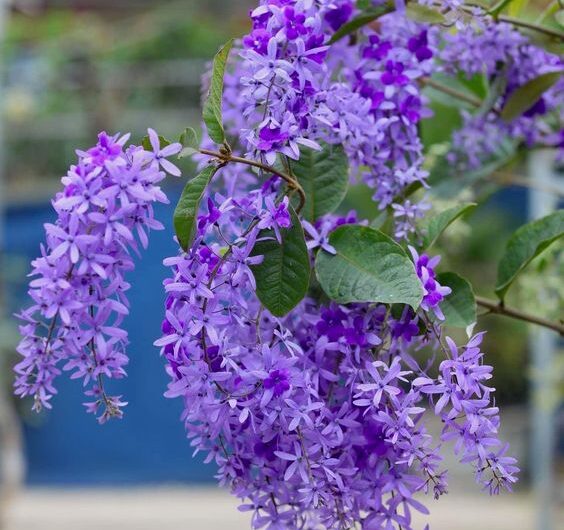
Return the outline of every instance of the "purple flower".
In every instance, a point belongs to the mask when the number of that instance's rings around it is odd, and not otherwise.
[[[161,148],[158,134],[152,129],[148,129],[148,132],[151,145],[153,149],[154,158],[163,169],[166,172],[174,176],[180,176],[181,172],[179,168],[166,159],[177,154],[182,150],[182,145],[179,143],[173,143],[163,148]]]
[[[244,37],[243,42],[246,47],[254,50],[258,53],[262,55],[266,55],[268,47],[268,43],[270,39],[270,33],[263,28],[259,28],[254,30],[251,34]]]
[[[405,67],[403,63],[390,60],[386,62],[385,68],[385,72],[381,75],[381,82],[385,85],[395,85],[402,86],[408,83],[409,79],[404,73]]]
[[[272,390],[274,397],[281,397],[284,393],[290,389],[289,372],[282,370],[272,370],[269,375],[263,382],[264,388],[268,390]]]
[[[301,13],[297,13],[293,7],[287,7],[284,9],[285,25],[285,29],[286,35],[289,40],[294,40],[301,36],[305,35],[308,31],[304,24],[306,20],[305,15]]]
[[[256,227],[262,229],[272,229],[274,232],[277,240],[280,244],[282,243],[281,228],[289,228],[291,225],[291,217],[288,209],[289,203],[287,195],[279,204],[275,204],[273,199],[270,197],[265,197],[265,203],[267,208]]]
[[[428,46],[427,30],[424,30],[418,35],[410,38],[408,42],[408,49],[416,55],[418,61],[421,62],[429,59],[433,57],[433,53]]]
[[[336,31],[340,29],[351,18],[353,11],[353,6],[351,1],[345,1],[345,2],[333,8],[328,9],[330,10],[325,14],[325,19],[333,30]]]
[[[421,307],[426,311],[433,311],[440,320],[444,320],[444,315],[440,307],[440,303],[453,291],[449,287],[441,286],[436,280],[435,268],[440,262],[440,256],[436,256],[432,258],[425,254],[420,256],[414,248],[410,246],[409,248],[415,262],[417,273],[423,285],[424,291],[424,295]]]

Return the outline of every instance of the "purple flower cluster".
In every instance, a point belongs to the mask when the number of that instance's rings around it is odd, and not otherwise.
[[[363,27],[355,44],[346,39],[329,47],[328,42],[333,33],[356,14],[355,3],[348,0],[324,0],[320,2],[285,0],[263,0],[251,14],[254,30],[244,38],[226,80],[225,115],[228,130],[238,139],[249,156],[274,164],[279,156],[298,160],[302,147],[318,149],[321,141],[344,145],[357,174],[374,190],[376,200],[382,209],[391,204],[409,184],[426,181],[427,173],[422,167],[423,157],[417,124],[428,114],[417,80],[429,72],[435,52],[425,29],[395,13],[381,18],[379,32]],[[398,219],[401,226],[396,232],[406,238],[414,229],[414,223]]]
[[[385,306],[364,304],[320,306],[318,301],[308,297],[283,320],[272,316],[256,298],[253,267],[263,259],[252,250],[261,237],[274,237],[290,223],[287,200],[276,200],[280,187],[272,180],[258,189],[239,190],[228,200],[219,195],[207,200],[207,211],[200,214],[196,239],[190,251],[165,260],[173,275],[164,282],[167,294],[163,336],[155,342],[165,359],[170,382],[166,396],[184,400],[183,421],[195,452],[205,452],[207,462],[216,461],[219,481],[245,502],[240,509],[253,511],[253,528],[348,528],[359,524],[364,528],[399,527],[410,529],[413,510],[428,513],[417,497],[421,491],[438,497],[447,491],[446,473],[441,467],[440,443],[434,443],[425,425],[424,413],[431,383],[420,385],[425,373],[410,352],[434,341],[419,325],[420,317],[407,308],[395,319]],[[358,222],[354,213],[345,217],[325,216],[314,224],[304,222],[310,252],[335,252],[327,237],[339,225]],[[449,291],[436,282],[434,269],[439,260],[425,255],[414,257],[426,291],[425,310],[441,316],[439,304]],[[513,480],[514,469],[501,461],[495,472],[507,485]]]
[[[218,480],[243,501],[241,509],[251,511],[253,528],[411,529],[413,511],[428,513],[419,500],[421,492],[437,498],[447,491],[446,471],[441,467],[443,445],[452,441],[462,461],[473,465],[477,481],[492,493],[511,488],[519,469],[498,438],[500,419],[488,382],[493,374],[480,349],[482,333],[460,348],[444,334],[444,300],[452,291],[437,281],[439,259],[410,248],[423,291],[421,307],[360,303],[340,305],[325,299],[313,274],[308,295],[285,318],[272,315],[257,296],[256,268],[265,260],[258,248],[281,243],[297,221],[302,224],[311,263],[319,252],[337,254],[330,234],[342,224],[366,224],[352,212],[345,216],[330,214],[305,222],[292,208],[292,166],[305,149],[319,150],[322,143],[343,145],[351,163],[352,176],[371,186],[377,206],[392,213],[394,239],[410,241],[429,205],[406,197],[412,184],[427,186],[420,124],[429,115],[421,81],[435,72],[485,74],[491,81],[503,71],[510,83],[489,112],[467,116],[465,128],[454,135],[455,152],[465,150],[464,164],[478,165],[503,132],[531,141],[562,142],[562,137],[537,118],[556,109],[563,83],[557,84],[520,119],[502,125],[498,111],[513,91],[540,73],[561,69],[562,61],[529,45],[517,32],[482,15],[475,26],[466,24],[467,12],[459,0],[443,1],[440,10],[460,30],[441,39],[438,31],[413,22],[399,9],[360,29],[355,36],[331,43],[331,36],[361,11],[354,0],[262,0],[250,14],[253,30],[239,42],[226,74],[223,115],[229,141],[213,161],[199,154],[199,163],[220,165],[201,203],[190,248],[164,260],[171,274],[164,284],[166,296],[162,335],[157,341],[170,379],[165,396],[183,400],[182,418],[192,447],[218,466]],[[147,246],[149,230],[163,228],[154,217],[152,203],[168,201],[158,185],[165,175],[181,173],[167,158],[182,150],[178,143],[163,148],[155,131],[148,131],[153,151],[125,145],[129,137],[101,135],[96,147],[79,153],[53,203],[59,219],[45,227],[47,241],[33,267],[30,294],[34,305],[21,313],[21,360],[16,367],[16,394],[35,397],[35,408],[50,407],[55,378],[64,370],[83,381],[90,400],[85,407],[103,420],[122,414],[122,396],[106,394],[104,379],[125,376],[127,336],[121,325],[128,312],[126,272],[133,268],[131,252]],[[430,404],[445,426],[439,440],[430,436],[425,413]],[[423,348],[435,351],[441,360],[421,361]],[[230,156],[234,148],[253,161]],[[463,163],[454,153],[451,162]]]
[[[313,294],[284,318],[273,317],[257,297],[253,268],[264,259],[253,250],[263,237],[280,239],[292,222],[283,188],[274,178],[259,186],[258,177],[244,166],[226,165],[216,178],[215,189],[227,190],[227,196],[212,193],[199,216],[195,241],[188,252],[164,260],[172,274],[164,283],[167,295],[162,337],[155,342],[164,358],[170,381],[166,396],[184,400],[183,421],[195,452],[202,452],[218,466],[218,480],[244,501],[241,509],[253,512],[253,528],[412,528],[412,511],[428,512],[418,499],[420,491],[438,497],[447,491],[446,471],[440,468],[442,443],[456,437],[462,460],[474,464],[478,481],[495,493],[515,481],[514,461],[496,449],[499,419],[484,382],[490,373],[477,346],[481,337],[473,338],[460,356],[445,348],[440,378],[432,379],[433,360],[423,368],[415,357],[425,345],[439,350],[443,341],[441,304],[451,290],[438,282],[435,270],[441,259],[411,251],[425,294],[419,311],[376,304],[324,305]],[[254,29],[244,39],[226,77],[224,109],[227,130],[248,157],[272,165],[281,164],[289,173],[302,148],[318,149],[321,142],[344,145],[354,169],[374,190],[379,207],[393,206],[396,239],[408,239],[428,205],[397,198],[410,184],[426,181],[418,122],[427,115],[418,80],[433,73],[438,38],[396,12],[379,19],[377,28],[362,28],[357,38],[328,46],[330,36],[357,13],[354,1],[263,0],[251,14]],[[344,218],[328,214],[311,223],[301,220],[312,262],[317,252],[337,253],[328,237],[338,225],[359,222],[353,212]],[[438,411],[446,425],[441,440],[433,440],[427,429],[424,412],[434,398],[442,400]],[[456,378],[457,369],[466,374],[467,381]],[[453,12],[459,8],[451,2],[445,9]]]
[[[453,148],[448,160],[462,168],[477,168],[500,150],[505,142],[524,142],[527,146],[544,145],[562,148],[558,137],[563,119],[564,78],[562,78],[522,115],[508,123],[499,117],[500,111],[507,100],[516,89],[540,75],[564,70],[564,61],[559,57],[529,43],[528,39],[508,24],[483,23],[477,27],[469,26],[454,34],[444,36],[445,45],[440,55],[441,68],[454,76],[461,72],[469,78],[483,74],[492,81],[501,75],[506,82],[506,88],[492,104],[491,111],[474,113],[463,113],[464,124],[462,129],[454,133]]]
[[[130,253],[148,245],[148,231],[162,229],[162,225],[154,218],[152,203],[168,201],[157,184],[166,176],[159,166],[176,175],[179,171],[163,157],[179,153],[181,146],[176,143],[161,150],[156,132],[149,130],[154,153],[135,146],[124,147],[130,135],[110,136],[101,132],[97,145],[87,151],[78,151],[78,164],[72,166],[62,181],[64,188],[54,199],[53,206],[57,214],[56,224],[45,224],[46,243],[41,249],[41,256],[33,261],[29,294],[34,304],[19,315],[23,323],[20,328],[23,338],[17,349],[23,358],[16,366],[16,395],[34,397],[34,409],[51,408],[50,400],[56,392],[54,381],[62,370],[71,372],[71,379],[82,379],[90,402],[85,404],[88,411],[100,415],[100,422],[113,416],[121,417],[122,397],[105,394],[103,379],[125,377],[127,333],[120,325],[128,312],[126,292],[129,287],[124,275],[134,267]]]
[[[446,338],[448,345],[447,353],[449,358],[441,363],[438,378],[434,379],[424,376],[417,378],[413,383],[423,394],[428,394],[434,406],[435,413],[440,416],[444,424],[442,441],[455,441],[455,451],[462,456],[462,462],[474,465],[477,480],[493,494],[497,494],[503,488],[511,490],[512,484],[516,482],[516,474],[519,470],[513,457],[506,456],[508,445],[502,445],[498,439],[498,431],[500,423],[498,408],[492,404],[491,393],[495,390],[487,386],[486,382],[492,377],[492,367],[483,363],[483,354],[479,347],[483,338],[483,332],[471,338],[467,345],[459,349],[450,338]]]

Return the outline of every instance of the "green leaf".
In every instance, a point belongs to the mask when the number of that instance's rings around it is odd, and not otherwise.
[[[316,261],[316,274],[323,289],[330,298],[340,303],[363,302],[375,302],[388,304],[399,303],[407,304],[416,309],[422,300],[423,290],[413,264],[401,246],[380,231],[368,227],[356,225],[345,225],[335,229],[330,238],[330,243],[336,250],[336,256],[321,250],[318,254]]]
[[[552,214],[522,226],[512,235],[508,242],[503,256],[499,264],[496,291],[498,297],[503,300],[508,290],[515,279],[522,270],[536,257],[557,240],[564,235],[564,210],[560,210]]]
[[[328,44],[332,44],[353,33],[365,26],[376,20],[382,16],[395,10],[395,5],[390,2],[385,4],[367,9],[357,17],[346,23],[333,35]]]
[[[226,140],[223,125],[222,106],[223,98],[224,78],[228,57],[233,44],[233,40],[229,40],[220,50],[215,57],[213,63],[212,75],[209,92],[203,107],[203,119],[207,127],[210,138],[218,144],[223,144]]]
[[[200,202],[207,187],[212,178],[218,170],[218,166],[210,165],[204,168],[198,175],[187,183],[174,212],[174,227],[179,243],[183,250],[187,251],[193,240],[196,228],[196,217],[198,213]]]
[[[333,212],[341,203],[346,196],[349,180],[348,158],[342,146],[322,144],[322,151],[302,147],[299,161],[292,162],[291,169],[304,189],[306,196],[306,202],[302,214],[308,221],[313,222],[323,215]]]
[[[408,18],[417,22],[424,23],[444,23],[446,20],[444,16],[438,10],[419,4],[413,3],[409,3],[406,7],[406,14]]]
[[[182,144],[183,148],[177,158],[183,158],[197,153],[200,145],[200,142],[197,131],[191,127],[187,127],[181,135],[178,141]]]
[[[452,272],[445,272],[437,275],[437,280],[440,284],[451,288],[452,293],[445,298],[440,306],[445,316],[445,324],[449,326],[465,328],[475,323],[477,319],[477,309],[475,297],[472,287],[468,281],[462,277]]]
[[[292,226],[287,229],[281,229],[281,245],[276,239],[273,232],[269,231],[260,232],[260,238],[269,237],[256,243],[252,253],[255,256],[260,255],[264,256],[263,262],[252,267],[257,287],[256,292],[259,299],[266,308],[274,315],[280,317],[285,315],[295,307],[304,297],[308,291],[310,276],[310,262],[303,229],[299,219],[292,207],[290,207]]]
[[[448,209],[431,218],[423,228],[425,234],[423,240],[423,248],[427,248],[433,245],[444,231],[456,220],[473,210],[478,205],[475,203],[464,203]]]
[[[142,147],[147,151],[153,151],[153,148],[151,144],[150,139],[148,135],[147,135],[143,137],[142,142]],[[171,144],[171,142],[163,136],[159,135],[158,138],[159,138],[160,148],[162,149],[167,146]]]
[[[554,18],[555,20],[560,26],[564,28],[564,9],[561,9],[554,14]]]
[[[502,119],[509,122],[520,116],[538,102],[542,95],[557,82],[562,74],[562,71],[543,74],[519,87],[511,93],[504,106],[501,112]]]

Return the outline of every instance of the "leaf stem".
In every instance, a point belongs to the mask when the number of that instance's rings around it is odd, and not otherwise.
[[[525,20],[503,15],[501,15],[496,18],[501,22],[505,22],[511,24],[515,26],[524,28],[544,34],[553,38],[556,38],[564,42],[564,33],[554,29],[531,22]]]
[[[223,153],[205,149],[200,149],[199,153],[219,159],[222,163],[227,163],[231,162],[243,164],[257,168],[277,176],[286,182],[291,189],[298,192],[300,199],[300,203],[296,211],[299,213],[303,208],[305,204],[306,198],[305,192],[297,180],[284,172],[273,167],[255,160],[251,160],[241,157],[235,156],[227,152]]]
[[[480,99],[464,93],[450,87],[444,85],[430,78],[421,78],[420,80],[424,86],[428,86],[434,89],[466,102],[477,108],[481,107],[482,103]]]
[[[514,26],[524,28],[544,34],[550,37],[560,39],[558,40],[564,41],[564,33],[546,26],[509,16],[503,15],[498,15],[493,18],[499,22],[504,22]],[[483,6],[477,3],[468,3],[468,4],[459,8],[467,13],[472,14],[472,7],[478,7],[483,8]],[[434,4],[440,6],[439,2]]]
[[[476,300],[477,304],[487,309],[492,313],[497,314],[537,325],[555,331],[564,337],[564,323],[560,322],[556,322],[524,312],[520,310],[508,307],[502,303],[484,297],[476,296]]]

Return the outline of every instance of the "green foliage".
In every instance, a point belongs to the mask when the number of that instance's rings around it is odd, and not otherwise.
[[[223,124],[222,105],[223,98],[224,78],[228,58],[234,41],[230,40],[223,46],[215,56],[213,64],[212,75],[209,92],[203,107],[203,119],[207,127],[210,138],[218,144],[223,144],[226,140]]]
[[[557,240],[564,235],[564,209],[550,215],[522,226],[512,235],[507,244],[504,255],[499,263],[496,290],[498,297],[503,300],[507,292],[518,275],[532,260]]]
[[[183,147],[182,151],[179,153],[178,158],[183,158],[197,153],[200,145],[200,142],[198,134],[195,129],[191,127],[187,127],[181,135],[179,141]]]
[[[198,213],[200,202],[208,185],[218,169],[218,166],[210,165],[204,168],[201,173],[187,183],[175,210],[174,215],[174,227],[179,242],[182,249],[186,251],[191,245],[196,229],[196,217]]]
[[[266,308],[274,315],[280,317],[285,315],[295,307],[304,297],[308,291],[310,276],[310,263],[303,228],[295,211],[290,207],[292,222],[291,228],[281,230],[281,244],[277,240],[272,231],[264,231],[260,233],[259,238],[269,238],[257,242],[253,250],[253,256],[264,255],[263,262],[252,267],[257,287],[256,292],[259,299]]]
[[[440,284],[451,288],[452,292],[441,304],[441,308],[445,316],[445,321],[446,325],[455,327],[466,328],[476,322],[477,318],[477,308],[474,293],[471,285],[467,280],[455,273],[451,272],[437,274],[437,279]]]
[[[363,302],[375,302],[388,304],[399,303],[407,304],[417,309],[423,297],[422,288],[413,264],[401,246],[383,233],[368,227],[356,225],[345,225],[335,230],[330,237],[330,243],[336,250],[336,256],[321,250],[316,258],[316,274],[325,293],[332,299],[340,303]]]
[[[368,5],[368,2],[364,2],[362,6],[359,4],[359,8],[363,9],[363,12],[358,16],[342,26],[333,36],[329,42],[330,45],[340,40],[345,37],[354,33],[361,28],[373,22],[386,13],[392,12],[395,8],[393,2],[388,2],[379,6],[374,6]]]
[[[324,144],[322,152],[308,148],[302,148],[300,159],[292,164],[292,171],[302,186],[306,194],[306,202],[301,215],[309,221],[313,222],[323,215],[333,212],[340,205],[347,193],[349,178],[348,158],[342,146]]]
[[[501,113],[501,117],[508,122],[513,120],[521,115],[537,103],[544,93],[556,83],[562,75],[562,72],[554,72],[543,74],[519,87],[511,93],[504,106]]]
[[[427,248],[433,245],[444,231],[456,220],[472,211],[477,205],[476,203],[464,203],[448,209],[428,219],[428,220],[423,229],[425,234],[423,240],[422,248]]]
[[[147,135],[143,137],[142,142],[142,146],[145,150],[149,151],[153,151],[153,148],[151,144],[150,139],[148,135]],[[158,136],[159,140],[160,148],[162,149],[167,146],[171,144],[171,142],[163,136],[160,135]]]
[[[445,17],[438,10],[424,5],[411,2],[406,7],[406,13],[409,18],[417,22],[424,23],[437,24],[446,22]]]

